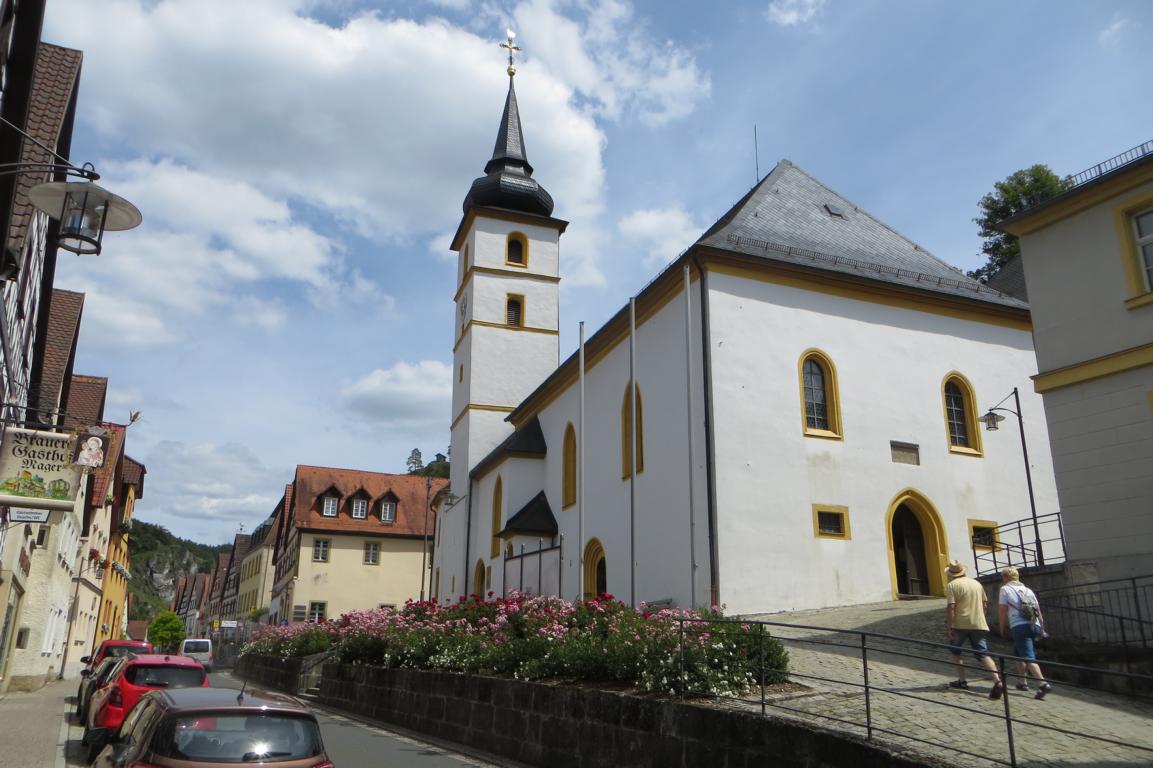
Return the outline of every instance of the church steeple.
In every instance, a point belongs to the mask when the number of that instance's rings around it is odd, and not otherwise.
[[[463,204],[465,214],[473,206],[495,207],[551,217],[554,205],[551,195],[532,177],[533,168],[527,159],[514,85],[515,69],[513,53],[520,50],[513,41],[515,36],[510,31],[508,42],[500,44],[509,50],[509,88],[492,157],[484,167],[485,175],[474,180]]]

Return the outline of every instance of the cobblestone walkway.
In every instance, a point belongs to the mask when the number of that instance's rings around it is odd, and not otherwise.
[[[1014,691],[1015,678],[1010,678],[1004,700],[990,701],[991,677],[971,657],[965,658],[970,690],[949,690],[947,683],[956,676],[946,650],[869,637],[867,650],[873,737],[897,751],[959,766],[1009,763],[1010,755],[1005,715],[1010,712],[1017,766],[1100,766],[1110,768],[1153,765],[1153,707],[1124,697],[1053,682],[1053,691],[1043,702],[1033,699],[1034,692]],[[767,713],[795,718],[865,737],[866,697],[863,687],[860,635],[789,627],[771,627],[771,633],[786,642],[794,681],[812,689],[806,692],[774,694],[766,702]],[[930,599],[747,617],[768,621],[886,634],[944,643],[944,599]],[[991,651],[1012,654],[1009,643],[991,638]],[[884,730],[938,743],[925,744]],[[1045,729],[1049,727],[1088,735],[1071,735]],[[747,705],[760,708],[759,696]]]

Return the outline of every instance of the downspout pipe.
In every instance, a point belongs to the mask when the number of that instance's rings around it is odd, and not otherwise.
[[[720,590],[717,545],[717,512],[715,470],[715,447],[713,417],[714,407],[711,380],[712,359],[711,354],[710,317],[708,295],[708,274],[694,249],[691,258],[700,276],[700,309],[702,341],[701,345],[702,355],[706,468],[709,567],[710,577],[710,597],[711,605],[718,605]]]
[[[465,567],[462,576],[464,590],[459,594],[470,595],[468,588],[469,584],[469,571],[470,547],[472,531],[471,524],[471,516],[473,481],[470,475],[468,481],[469,490],[466,505],[466,525],[464,547],[464,563]]]

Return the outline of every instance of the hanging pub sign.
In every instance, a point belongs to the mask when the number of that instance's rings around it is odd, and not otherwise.
[[[72,509],[79,489],[80,467],[74,465],[74,438],[70,434],[14,428],[5,431],[0,456],[0,505],[5,505],[39,509]]]
[[[73,463],[82,467],[93,468],[103,467],[108,441],[107,435],[103,429],[91,428],[87,431],[80,434],[75,444],[75,455],[73,459]]]

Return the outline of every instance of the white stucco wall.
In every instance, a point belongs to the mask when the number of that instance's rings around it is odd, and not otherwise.
[[[1124,269],[1125,258],[1116,228],[1113,211],[1146,198],[1153,206],[1153,183],[1147,183],[1021,238],[1023,262],[1031,309],[1039,370],[1045,372],[1148,344],[1153,340],[1153,307],[1127,309],[1124,302],[1131,296]]]
[[[1153,365],[1051,391],[1044,394],[1069,558],[1097,561],[1100,579],[1149,574],[1153,545]]]
[[[945,528],[949,557],[972,564],[968,519],[1010,522],[1031,516],[1020,443],[1013,415],[998,432],[980,433],[984,457],[950,453],[941,390],[947,374],[959,371],[972,384],[979,414],[996,404],[1016,386],[1020,391],[1039,515],[1057,511],[1047,431],[1039,398],[1029,387],[1035,364],[1028,331],[713,273],[710,283],[721,600],[738,612],[771,611],[886,600],[893,596],[886,514],[903,489],[915,489],[933,506]],[[843,441],[804,436],[798,366],[803,352],[817,347],[833,361],[839,382]],[[813,532],[812,504],[844,505],[849,511],[851,540],[818,539]],[[893,462],[889,441],[919,445],[920,465]]]

